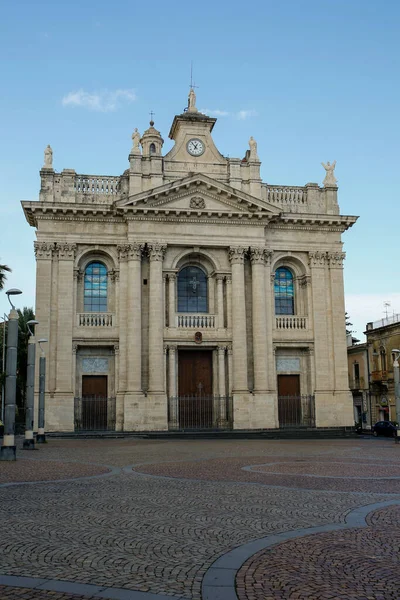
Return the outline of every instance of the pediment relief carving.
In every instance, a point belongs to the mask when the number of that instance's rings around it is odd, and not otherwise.
[[[226,184],[201,175],[196,175],[132,196],[128,199],[121,200],[116,202],[116,208],[140,210],[156,210],[160,209],[177,210],[216,211],[242,213],[257,213],[272,216],[281,214],[277,208],[249,195]]]

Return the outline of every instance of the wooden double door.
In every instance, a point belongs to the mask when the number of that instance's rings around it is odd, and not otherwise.
[[[178,350],[178,390],[179,402],[178,406],[179,414],[179,427],[185,429],[199,429],[212,427],[213,423],[213,397],[212,364],[212,350]]]

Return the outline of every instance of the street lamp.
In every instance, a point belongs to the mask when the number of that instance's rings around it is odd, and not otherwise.
[[[395,394],[396,414],[396,420],[399,425],[400,423],[400,372],[399,365],[400,349],[392,349],[392,353],[394,354],[393,366],[394,376],[394,390]]]
[[[16,460],[15,429],[16,391],[17,354],[18,340],[18,313],[9,296],[22,294],[21,290],[13,288],[6,292],[11,308],[8,318],[7,347],[6,375],[5,394],[4,429],[3,444],[0,449],[0,460],[7,461],[11,461]]]
[[[26,394],[26,404],[25,427],[25,438],[23,444],[23,448],[29,450],[35,450],[35,444],[33,434],[34,410],[34,391],[35,369],[35,344],[34,327],[40,323],[36,320],[30,320],[26,322],[30,336],[28,342],[27,371]],[[32,332],[30,325],[34,328]]]
[[[5,371],[6,345],[6,323],[7,317],[4,313],[4,315],[0,317],[3,321],[3,328],[2,351],[2,373],[6,372]],[[3,423],[4,419],[4,413],[5,391],[5,383],[3,379],[2,383],[1,396],[1,410],[0,419]]]
[[[45,432],[45,381],[46,363],[46,359],[44,351],[41,344],[49,342],[46,338],[42,338],[38,340],[38,341],[41,352],[41,355],[39,361],[39,403],[38,426],[38,432],[36,438],[36,443],[46,443]]]

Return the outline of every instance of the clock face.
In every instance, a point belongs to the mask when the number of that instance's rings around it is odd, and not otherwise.
[[[193,156],[199,156],[203,154],[205,150],[205,146],[203,142],[201,140],[197,139],[192,139],[188,141],[187,145],[187,149],[189,153]]]

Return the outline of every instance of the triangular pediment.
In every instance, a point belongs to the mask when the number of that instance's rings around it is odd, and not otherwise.
[[[245,215],[250,213],[268,217],[278,216],[280,212],[276,207],[237,189],[202,174],[191,174],[186,177],[118,201],[114,205],[118,209],[139,211],[143,209],[147,212],[160,211],[178,211],[193,212],[197,214],[224,213],[229,214],[233,213]]]

